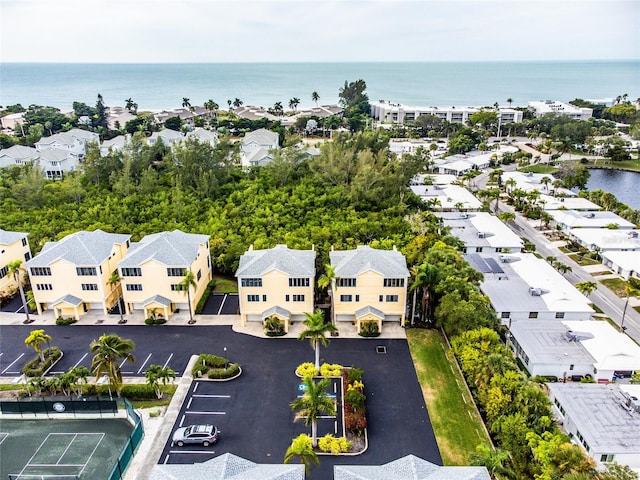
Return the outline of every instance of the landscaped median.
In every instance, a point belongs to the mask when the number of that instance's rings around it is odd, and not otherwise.
[[[443,336],[438,330],[424,329],[408,329],[406,333],[411,353],[444,465],[455,466],[469,465],[471,456],[476,453],[476,446],[491,444],[473,399],[467,389],[454,357]]]

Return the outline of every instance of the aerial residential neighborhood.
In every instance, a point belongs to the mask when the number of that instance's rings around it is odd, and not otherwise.
[[[295,97],[286,113],[280,102],[268,109],[230,101],[228,111],[211,104],[151,112],[138,111],[137,105],[106,108],[99,97],[94,114],[104,125],[92,129],[92,116],[56,113],[76,123],[0,150],[0,186],[5,207],[0,233],[0,321],[5,339],[0,357],[0,380],[8,386],[0,404],[0,422],[18,432],[24,414],[39,415],[34,398],[52,402],[46,417],[58,422],[82,410],[114,413],[114,427],[95,426],[89,416],[71,428],[89,446],[92,434],[121,436],[133,452],[84,454],[64,440],[75,456],[69,474],[82,478],[114,454],[113,479],[215,478],[222,471],[235,471],[239,478],[433,479],[551,478],[562,458],[542,454],[552,444],[573,458],[570,471],[588,474],[595,480],[611,480],[619,469],[631,476],[640,470],[640,451],[632,433],[640,421],[637,399],[640,365],[640,321],[638,211],[599,190],[588,191],[584,183],[598,160],[584,147],[546,139],[545,122],[590,122],[590,128],[617,132],[615,122],[592,117],[594,109],[557,101],[529,102],[526,107],[410,107],[386,101],[372,102],[363,113],[364,81],[345,84],[340,104],[298,110]],[[16,457],[16,464],[32,475],[42,464]],[[489,467],[503,448],[510,453],[499,459],[505,478]],[[54,457],[48,475],[67,475]],[[42,449],[46,449],[54,432],[43,432]],[[517,432],[503,427],[511,421],[523,425]],[[21,118],[11,116],[16,133]]]

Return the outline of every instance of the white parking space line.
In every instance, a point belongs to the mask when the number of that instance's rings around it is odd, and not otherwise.
[[[229,395],[225,395],[205,394],[195,394],[191,396],[193,397],[200,398],[231,398],[231,396]]]
[[[146,358],[145,360],[137,372],[137,374],[140,374],[142,371],[144,367],[149,360],[152,355],[152,353],[150,353]]]
[[[88,355],[88,353],[85,353],[78,362],[75,363],[72,368],[76,368]]]
[[[228,296],[229,295],[225,294],[221,303],[220,307],[218,311],[218,315],[220,315],[223,307],[225,303]]]
[[[334,434],[337,435],[338,431],[338,424],[337,419],[334,423]]]
[[[200,454],[215,455],[215,451],[203,451],[195,450],[197,451],[185,450],[170,450],[169,453],[172,454]]]
[[[166,362],[164,363],[163,368],[166,368],[168,364],[174,355],[174,353],[171,353]]]
[[[166,464],[167,464],[169,458],[169,454],[167,454],[165,458],[163,463]]]
[[[189,414],[206,415],[226,415],[226,412],[215,412],[195,411],[188,411],[190,412],[185,412],[185,414]]]
[[[26,354],[24,352],[19,356],[9,365],[1,372],[0,373],[3,374],[5,373],[17,362]]]
[[[189,400],[188,404],[186,408],[187,410],[190,409],[193,398],[192,396]]]
[[[185,419],[185,415],[183,415],[180,422],[179,426],[182,427],[183,427]]]
[[[196,383],[194,387],[194,391],[193,389],[194,395],[197,390],[200,384],[201,383],[197,382]]]

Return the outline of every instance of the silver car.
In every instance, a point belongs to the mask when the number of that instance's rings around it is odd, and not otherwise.
[[[207,447],[216,443],[220,435],[220,431],[213,425],[189,425],[191,426],[182,427],[176,430],[173,436],[173,443],[180,447],[186,444],[200,444]]]

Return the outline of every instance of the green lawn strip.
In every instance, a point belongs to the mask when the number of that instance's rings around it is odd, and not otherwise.
[[[570,255],[569,255],[576,263],[582,266],[586,266],[595,265],[601,264],[602,263],[598,261],[583,255],[576,254],[572,254]]]
[[[4,391],[21,390],[24,388],[22,384],[0,384],[0,391]]]
[[[619,297],[626,297],[625,287],[629,283],[619,278],[610,278],[601,280],[599,281],[608,288]]]
[[[594,167],[608,169],[617,169],[635,171],[640,172],[640,160],[631,160],[612,162],[608,159],[600,159],[595,161],[591,161],[584,166],[589,167]],[[608,161],[610,163],[604,163]]]
[[[590,272],[590,275],[595,277],[605,275],[607,275],[611,273],[611,271],[608,270],[604,271]],[[601,282],[604,282],[604,280],[601,280]]]
[[[534,164],[518,170],[527,173],[532,172],[530,173],[548,174],[552,174],[558,171],[558,168],[551,166],[547,164]]]
[[[485,432],[483,424],[470,395],[464,385],[464,381],[458,369],[452,352],[450,352],[441,333],[435,330],[417,329],[409,329],[406,333],[411,353],[444,465],[468,465],[477,445],[491,443]]]
[[[237,282],[234,280],[226,277],[216,276],[214,274],[213,279],[216,283],[214,291],[216,293],[238,293],[238,289]]]
[[[568,254],[573,251],[571,250],[569,250],[566,246],[561,246],[557,249],[564,253]]]

